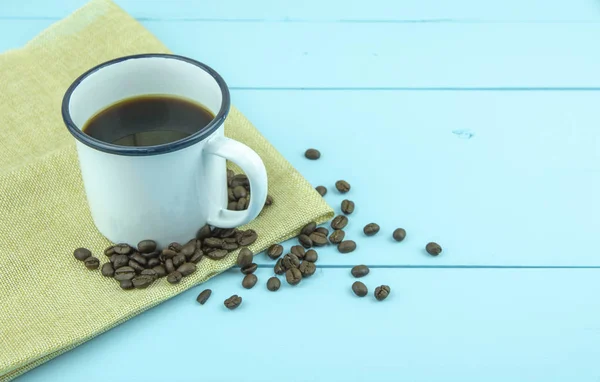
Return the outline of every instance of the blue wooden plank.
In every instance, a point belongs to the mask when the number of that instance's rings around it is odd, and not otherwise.
[[[240,287],[241,273],[231,271],[164,303],[74,350],[24,375],[18,382],[136,380],[157,381],[350,381],[561,381],[594,381],[598,380],[597,349],[600,338],[600,310],[596,301],[600,280],[597,270],[420,270],[374,269],[362,280],[372,291],[375,286],[384,283],[392,287],[391,297],[382,302],[376,302],[371,294],[362,299],[353,296],[349,288],[354,280],[347,269],[319,269],[313,277],[292,288],[284,283],[277,293],[266,291],[264,283],[271,274],[262,269],[258,271],[259,283],[252,291]],[[243,296],[242,306],[235,311],[226,311],[222,301],[234,293]],[[214,294],[203,307],[194,298],[205,288],[211,288]]]
[[[597,236],[600,225],[600,133],[599,92],[429,92],[363,91],[233,91],[233,100],[261,131],[312,184],[330,188],[326,198],[339,213],[341,201],[346,198],[356,201],[356,210],[350,217],[347,235],[359,244],[356,253],[341,255],[333,247],[319,250],[321,264],[352,265],[358,264],[440,266],[600,266],[600,257],[589,246]],[[422,249],[428,241],[438,241],[444,248],[444,254],[434,259]],[[372,221],[383,227],[376,237],[364,237],[361,228]],[[404,227],[409,233],[404,243],[392,242],[391,233],[397,227]],[[351,182],[352,190],[344,196],[333,189],[338,178]],[[323,154],[319,161],[307,161],[302,154],[309,147],[319,148]],[[274,264],[265,255],[256,257],[261,264]]]
[[[595,46],[600,32],[600,24],[441,24],[289,23],[170,22],[143,21],[143,23],[174,51],[206,62],[221,72],[232,87],[309,87],[374,88],[471,87],[571,87],[600,88],[600,52],[589,47]],[[20,45],[49,24],[49,20],[27,21],[5,20],[0,23],[1,50]]]
[[[594,0],[572,0],[568,2],[540,0],[514,0],[498,2],[474,0],[441,1],[437,0],[380,0],[368,2],[357,0],[344,1],[343,5],[334,1],[307,0],[301,1],[257,0],[251,2],[242,0],[212,1],[182,0],[118,0],[117,3],[137,18],[184,19],[236,20],[261,21],[351,21],[356,20],[407,21],[421,20],[444,21],[560,21],[600,21],[600,4]],[[46,17],[61,18],[86,3],[86,0],[62,0],[58,2],[50,2],[43,0],[4,0],[0,9],[0,17]]]

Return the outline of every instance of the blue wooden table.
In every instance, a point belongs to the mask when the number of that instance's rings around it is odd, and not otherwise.
[[[600,305],[600,257],[596,242],[600,228],[600,3],[596,0],[382,0],[278,1],[122,0],[117,2],[178,54],[187,55],[211,65],[223,75],[231,87],[233,101],[267,137],[314,185],[332,186],[341,177],[353,184],[349,197],[358,205],[347,230],[358,242],[358,251],[344,256],[331,248],[321,250],[316,275],[295,288],[284,284],[278,293],[268,292],[263,284],[272,274],[272,262],[263,254],[257,255],[259,284],[249,292],[241,287],[239,271],[232,270],[170,300],[21,377],[19,381],[402,381],[600,381]],[[0,6],[0,51],[21,46],[40,31],[83,4],[85,0],[2,0]],[[373,269],[363,281],[372,289],[381,283],[392,287],[391,298],[378,304],[373,298],[358,299],[351,294],[350,266],[365,263]],[[245,298],[241,308],[231,313],[222,306],[222,300],[236,292]],[[440,257],[429,257],[422,248],[429,241],[438,241],[445,249]],[[362,227],[373,220],[383,227],[378,237],[362,237]],[[394,228],[402,226],[409,232],[405,243],[394,243],[390,237]],[[318,147],[324,155],[315,163],[301,156],[307,147]],[[213,288],[213,297],[202,307],[194,299],[203,288]],[[342,196],[331,191],[326,198],[338,211]]]

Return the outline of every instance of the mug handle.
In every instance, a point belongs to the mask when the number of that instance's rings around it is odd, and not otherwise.
[[[235,140],[222,136],[211,139],[204,147],[204,153],[218,156],[234,162],[242,169],[249,179],[251,194],[250,203],[247,209],[243,211],[233,211],[219,206],[217,210],[209,215],[207,222],[214,227],[225,228],[234,228],[246,224],[258,216],[264,206],[268,191],[267,173],[264,164],[258,154],[247,146]]]

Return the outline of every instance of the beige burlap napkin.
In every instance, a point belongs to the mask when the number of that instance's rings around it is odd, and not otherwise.
[[[101,252],[109,243],[94,227],[85,199],[73,139],[64,127],[60,113],[60,104],[64,91],[79,74],[98,63],[123,55],[152,52],[168,52],[167,48],[132,18],[108,0],[94,0],[74,14],[50,27],[23,48],[0,55],[0,249],[0,381],[7,381],[76,346],[177,294],[220,273],[234,264],[236,253],[219,262],[204,258],[198,265],[198,271],[174,287],[163,279],[144,290],[122,291],[114,280],[102,277],[99,271],[88,271],[71,255],[74,248],[85,245],[106,262]],[[267,166],[270,193],[276,202],[246,227],[257,230],[261,238],[250,248],[258,253],[269,245],[296,235],[304,224],[310,221],[322,222],[332,217],[333,212],[313,188],[252,125],[237,109],[233,107],[226,123],[226,134],[250,146],[261,156]]]

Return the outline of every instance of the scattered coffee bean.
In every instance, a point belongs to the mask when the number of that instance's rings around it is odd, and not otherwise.
[[[338,244],[338,251],[341,253],[349,253],[355,250],[356,248],[356,244],[354,241],[350,240],[345,240]]]
[[[273,197],[271,195],[267,195],[265,203],[265,206],[269,206],[273,204]]]
[[[250,289],[254,287],[258,280],[257,276],[254,274],[246,274],[242,281],[242,286],[246,289]]]
[[[164,260],[166,261],[166,259],[170,259],[174,258],[177,254],[177,252],[173,250],[169,249],[163,249],[162,253],[161,254]]]
[[[115,272],[113,267],[111,263],[109,262],[104,264],[103,265],[101,269],[101,274],[106,277],[113,277]]]
[[[248,194],[246,188],[242,186],[236,186],[233,190],[234,197],[237,199],[244,198],[246,198]]]
[[[234,295],[224,301],[224,303],[225,307],[231,310],[233,310],[240,306],[242,302],[242,298],[237,295]]]
[[[281,284],[280,280],[276,277],[272,277],[268,279],[267,284],[267,289],[270,291],[276,291],[280,288]]]
[[[184,277],[189,275],[195,272],[197,268],[195,264],[190,262],[188,262],[181,265],[177,268],[177,272],[181,273]]]
[[[182,254],[178,254],[172,259],[174,268],[177,268],[186,262],[185,256]]]
[[[240,246],[248,246],[254,243],[257,239],[257,233],[253,230],[245,230],[238,239],[237,241]]]
[[[204,305],[209,298],[210,298],[212,291],[211,289],[205,289],[199,294],[196,300],[199,304]]]
[[[141,254],[137,252],[134,253],[134,254],[130,256],[130,259],[135,261],[141,265],[145,265],[147,264],[147,260]]]
[[[325,196],[327,193],[327,188],[323,186],[317,186],[315,189],[321,196]]]
[[[316,266],[313,262],[303,261],[298,268],[300,271],[303,277],[304,278],[312,276],[315,272],[316,270]]]
[[[288,270],[292,268],[297,268],[300,264],[300,260],[295,254],[291,253],[290,254],[286,254],[283,258],[282,263],[282,267],[283,265],[284,269]]]
[[[115,253],[123,255],[127,255],[131,253],[133,249],[127,244],[123,243],[122,243],[115,245],[114,248]]]
[[[374,293],[375,297],[378,301],[381,301],[387,298],[391,291],[389,286],[385,285],[381,285],[376,288]]]
[[[213,234],[209,225],[206,225],[199,229],[199,230],[196,235],[196,238],[200,240],[203,240],[211,236]]]
[[[337,230],[333,231],[329,238],[329,241],[333,244],[338,244],[342,242],[345,236],[345,231],[341,230]]]
[[[140,253],[150,253],[156,250],[157,245],[155,241],[151,240],[143,240],[138,243],[137,247]]]
[[[352,201],[346,199],[342,201],[341,206],[341,211],[345,214],[347,215],[352,214],[355,208],[355,203]]]
[[[119,254],[115,255],[113,263],[113,268],[116,270],[120,268],[128,265],[129,259],[127,255],[117,255]]]
[[[438,256],[442,251],[442,249],[440,245],[434,242],[431,242],[426,245],[426,252],[433,256]]]
[[[85,267],[90,270],[94,270],[98,268],[100,263],[99,259],[95,257],[92,256],[85,258],[84,263]]]
[[[310,237],[304,234],[301,234],[298,238],[299,243],[305,248],[311,248],[313,245],[313,243]]]
[[[110,246],[104,250],[105,257],[106,256],[110,258],[110,257],[115,254],[114,245],[112,245]]]
[[[286,279],[289,285],[296,285],[300,283],[302,279],[302,275],[301,271],[297,268],[293,267],[295,268],[291,268],[286,271]]]
[[[378,233],[380,229],[379,225],[378,225],[375,223],[368,223],[363,229],[364,234],[368,236],[372,236]]]
[[[347,193],[351,188],[350,184],[347,182],[343,180],[340,180],[335,183],[335,185],[336,189],[341,193]]]
[[[152,258],[148,260],[146,266],[148,268],[152,268],[160,264],[160,260],[156,258]]]
[[[175,269],[174,264],[172,259],[167,259],[165,262],[165,269],[167,273],[168,274],[169,274],[175,271]]]
[[[370,270],[369,269],[366,265],[356,265],[358,266],[354,266],[351,270],[351,274],[355,277],[358,278],[363,277],[369,274]]]
[[[155,270],[151,269],[146,269],[140,273],[140,275],[149,276],[153,278],[154,280],[158,279],[158,275]]]
[[[393,239],[399,242],[403,241],[405,239],[406,235],[406,231],[402,228],[397,228],[393,233]]]
[[[301,234],[307,235],[307,236],[314,232],[316,228],[316,223],[314,222],[310,222],[303,227],[301,231]]]
[[[319,227],[315,229],[315,232],[317,232],[321,233],[326,236],[330,235],[329,234],[329,230],[327,228],[323,227]]]
[[[348,219],[346,216],[342,215],[338,215],[332,220],[330,224],[333,229],[335,230],[339,230],[345,228],[348,223]]]
[[[290,252],[296,256],[300,260],[304,258],[305,254],[305,249],[303,246],[299,245],[295,245],[291,247]]]
[[[152,268],[156,273],[157,277],[161,278],[167,275],[167,273],[164,266],[162,265],[158,265]]]
[[[181,251],[183,247],[181,244],[176,242],[173,242],[168,245],[167,249],[175,252],[179,252]]]
[[[274,260],[278,258],[282,255],[283,251],[283,246],[282,246],[278,244],[274,244],[268,248],[267,253],[268,257]]]
[[[196,249],[196,245],[195,241],[193,242],[191,242],[182,247],[181,251],[180,249],[180,254],[185,256],[187,258],[191,257],[195,251]]]
[[[220,260],[226,257],[228,253],[226,250],[221,249],[217,249],[206,253],[205,254],[207,257],[213,260]]]
[[[253,255],[252,251],[247,248],[242,248],[238,254],[237,258],[237,262],[236,262],[239,267],[242,267],[252,263],[253,259]]]
[[[365,284],[359,281],[357,281],[352,284],[352,289],[356,296],[360,297],[364,297],[368,294],[368,290]]]
[[[240,198],[237,203],[236,206],[236,210],[241,211],[245,209],[246,209],[247,199],[245,198]]]
[[[135,275],[135,270],[131,267],[127,266],[123,266],[115,270],[114,274],[114,278],[118,281],[127,280],[131,280]]]
[[[196,250],[189,260],[191,262],[197,264],[201,260],[204,255],[203,251],[200,249],[196,249]]]
[[[171,284],[176,284],[180,282],[183,277],[181,273],[177,271],[176,271],[169,273],[167,277],[167,281]]]
[[[223,244],[223,239],[220,238],[210,237],[203,240],[203,247],[206,248],[221,248]]]
[[[130,280],[132,279],[124,279],[119,282],[120,286],[123,290],[129,290],[134,289],[134,286],[132,281]]]
[[[85,260],[92,255],[91,251],[85,248],[77,248],[74,252],[74,257],[78,260],[83,261]]]
[[[240,269],[243,274],[250,274],[255,272],[258,267],[256,263],[252,263],[250,264],[246,265]]]
[[[315,262],[317,261],[318,257],[318,255],[316,251],[312,249],[305,252],[304,261]]]
[[[326,245],[328,244],[328,240],[326,235],[320,232],[313,232],[309,237],[312,242],[313,246],[317,247],[321,247]]]
[[[128,265],[135,270],[138,274],[145,269],[142,265],[138,263],[134,260],[129,260]]]
[[[311,160],[315,160],[319,159],[321,155],[319,151],[315,149],[311,148],[306,150],[305,155],[306,158]]]
[[[226,251],[230,252],[239,248],[239,245],[236,243],[223,242],[222,249],[226,250]]]
[[[278,275],[282,275],[284,274],[286,269],[284,267],[281,258],[279,258],[276,263],[274,267],[274,273]]]

